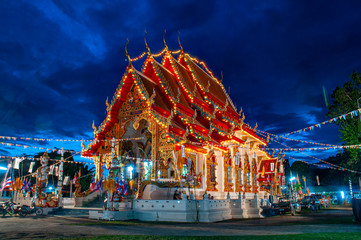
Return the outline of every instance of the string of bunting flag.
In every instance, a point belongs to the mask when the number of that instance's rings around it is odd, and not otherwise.
[[[339,149],[347,149],[360,148],[361,146],[361,144],[356,144],[358,145],[351,145],[339,146],[327,147],[323,147],[305,148],[270,148],[263,148],[264,150],[268,150],[285,151],[299,151],[297,152],[304,151],[313,151],[322,150]]]
[[[340,146],[342,145],[339,145],[329,144],[313,142],[307,141],[296,139],[289,138],[274,134],[256,129],[256,132],[261,133],[272,136],[277,139],[279,138],[291,141],[303,143],[315,145],[328,146],[332,147],[337,146],[335,147]]]
[[[321,128],[321,126],[326,124],[328,123],[332,123],[337,121],[338,120],[346,120],[346,117],[351,116],[351,117],[355,117],[359,115],[357,114],[361,114],[361,108],[354,110],[350,112],[339,116],[328,120],[302,129],[295,131],[289,133],[283,134],[282,135],[286,136],[297,133],[314,130],[314,128]]]
[[[318,164],[311,162],[309,162],[299,159],[288,156],[288,158],[293,159],[293,160],[302,162],[308,164],[313,165],[318,167],[331,169],[338,170],[337,168],[330,166]]]
[[[361,172],[360,172],[353,170],[342,167],[335,164],[331,163],[328,162],[313,156],[306,154],[302,152],[298,151],[299,152],[304,155],[308,157],[312,158],[323,163],[330,165],[336,168],[337,168],[337,170],[346,171],[353,172],[351,173],[356,173],[360,174]],[[274,139],[275,138],[270,138],[270,140],[275,142],[286,147],[286,148],[290,148],[289,146]],[[259,134],[263,135],[262,133]]]
[[[72,157],[81,153],[82,152],[75,152],[70,156],[64,159],[63,162],[66,163],[83,164],[93,165],[94,163],[87,162],[83,162],[72,160],[74,161],[68,160],[66,160]],[[39,161],[42,159],[40,158],[28,157],[24,157],[23,161],[24,160]],[[6,156],[0,156],[0,159],[16,159],[20,157]],[[59,163],[63,160],[57,159],[49,159],[49,161],[59,162]],[[20,158],[22,158],[21,156]]]
[[[1,145],[12,146],[19,147],[23,147],[24,149],[29,148],[39,149],[44,150],[51,151],[54,149],[40,147],[27,145],[22,144],[8,143],[4,142],[0,142]]]
[[[140,140],[145,138],[143,137],[129,138],[123,139],[105,140],[107,139],[101,140],[96,139],[92,140],[74,139],[57,139],[47,138],[29,137],[22,137],[4,136],[0,136],[0,139],[11,140],[15,141],[17,140],[36,141],[51,141],[70,142],[88,142],[95,141],[95,142],[99,141],[104,142],[108,141],[110,142],[115,141],[115,142],[119,141],[123,141]]]

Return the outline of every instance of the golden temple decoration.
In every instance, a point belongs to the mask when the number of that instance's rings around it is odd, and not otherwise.
[[[206,184],[207,186],[206,191],[218,191],[216,187],[218,184],[216,180],[216,168],[218,164],[217,162],[217,158],[216,157],[213,148],[209,153],[207,157],[206,165],[207,169],[207,177]]]
[[[235,160],[234,162],[235,180],[235,192],[239,192],[238,193],[243,191],[242,188],[243,186],[241,182],[242,166],[242,162],[240,156],[240,152],[239,152],[237,147],[235,147],[233,151],[233,156]]]
[[[224,163],[224,192],[231,192],[233,191],[232,174],[232,159],[230,151],[226,151],[228,152],[223,153]]]

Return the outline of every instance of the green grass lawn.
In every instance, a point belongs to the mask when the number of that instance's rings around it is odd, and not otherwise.
[[[191,237],[187,237],[165,236],[141,236],[135,235],[129,236],[131,235],[125,236],[110,236],[112,235],[94,237],[86,238],[64,238],[64,240],[81,240],[79,239],[86,240],[134,240],[194,240],[201,240],[205,239],[209,240],[223,240],[221,239],[230,240],[263,240],[267,239],[274,240],[321,240],[342,240],[344,239],[357,240],[361,239],[361,233],[359,232],[353,233],[347,232],[345,233],[314,233],[306,234],[284,235],[277,235],[255,236],[213,236]]]

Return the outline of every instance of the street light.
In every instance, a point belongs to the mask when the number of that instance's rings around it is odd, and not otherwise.
[[[7,169],[8,168],[2,167],[0,167],[0,170],[6,171]]]

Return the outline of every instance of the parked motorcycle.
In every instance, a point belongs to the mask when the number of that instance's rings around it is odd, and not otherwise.
[[[14,214],[19,214],[21,210],[21,207],[19,206],[15,206],[17,205],[13,202],[9,201],[4,203],[3,202],[2,210],[3,208],[2,212],[2,215],[3,217],[7,215],[7,214],[11,216],[16,215]]]
[[[35,216],[39,216],[43,214],[43,209],[39,207],[36,207],[34,202],[33,204],[32,202],[32,206],[31,207],[26,205],[23,205],[20,212],[20,216],[24,216],[34,213],[37,215]]]

